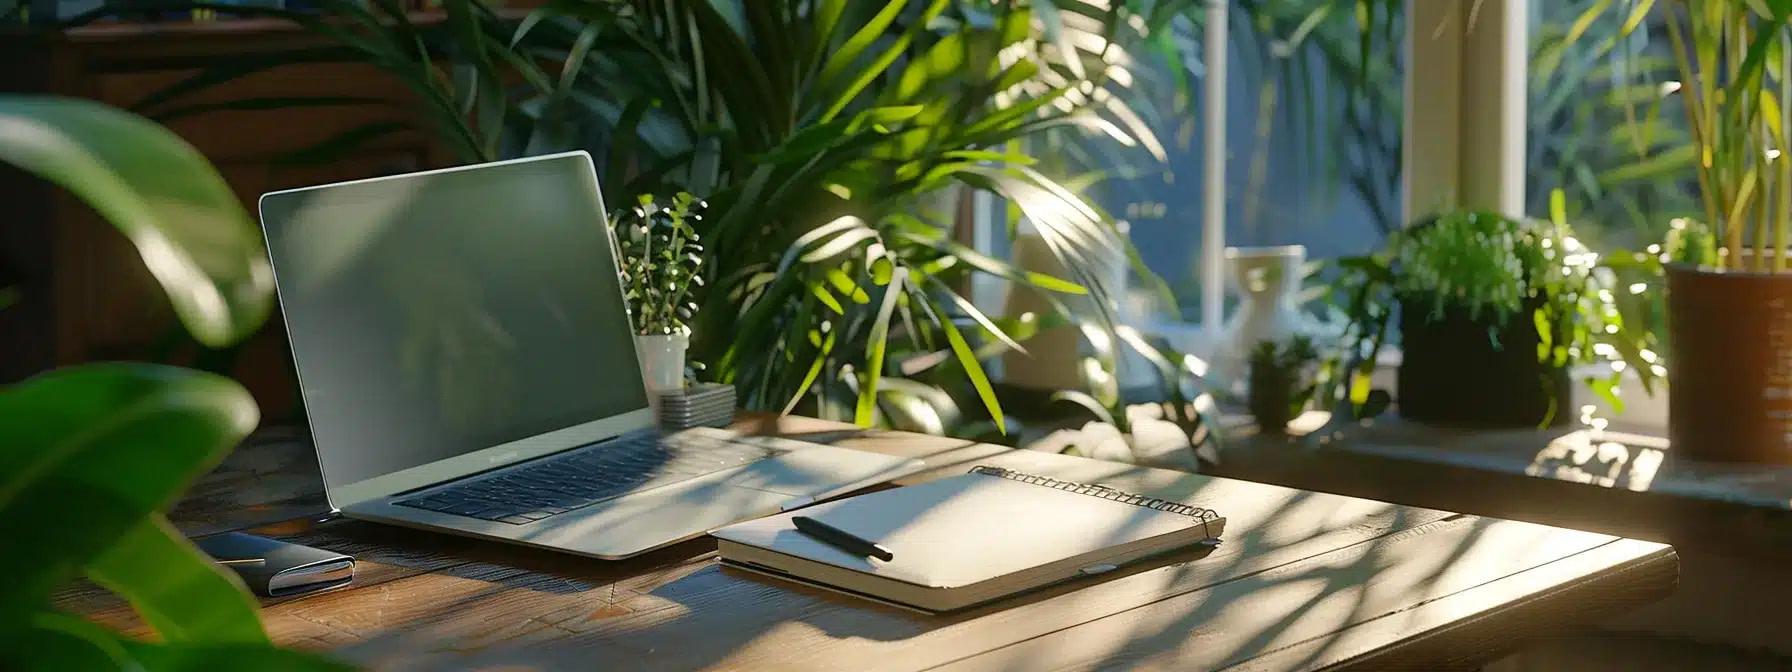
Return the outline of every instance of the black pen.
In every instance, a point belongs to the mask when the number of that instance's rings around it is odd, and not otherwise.
[[[894,557],[891,551],[873,542],[808,517],[796,516],[791,519],[800,533],[854,555],[874,557],[886,561],[891,561]]]

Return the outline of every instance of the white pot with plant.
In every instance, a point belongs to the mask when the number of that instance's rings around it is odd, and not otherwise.
[[[611,224],[615,237],[622,285],[635,333],[636,348],[647,389],[656,393],[684,388],[689,329],[686,322],[693,317],[696,306],[690,299],[690,289],[703,283],[698,274],[702,263],[702,247],[691,223],[700,219],[707,203],[687,193],[678,193],[667,206],[658,205],[650,195],[640,196],[636,206],[613,213]]]

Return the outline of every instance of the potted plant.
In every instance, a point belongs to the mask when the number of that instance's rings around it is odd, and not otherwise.
[[[1473,428],[1551,427],[1571,421],[1572,371],[1580,365],[1599,364],[1605,367],[1585,376],[1595,391],[1617,409],[1616,378],[1629,368],[1652,393],[1656,372],[1653,338],[1644,325],[1626,322],[1617,306],[1616,275],[1577,240],[1564,220],[1562,195],[1552,196],[1550,221],[1520,220],[1489,212],[1457,211],[1435,216],[1392,235],[1388,247],[1380,253],[1340,261],[1345,273],[1340,287],[1350,322],[1342,357],[1355,360],[1347,371],[1339,371],[1335,359],[1325,376],[1330,386],[1322,399],[1336,399],[1338,389],[1348,390],[1350,408],[1360,410],[1366,402],[1370,375],[1397,308],[1401,355],[1395,398],[1400,417],[1424,423]]]
[[[0,560],[8,578],[0,587],[0,670],[131,670],[172,668],[347,669],[335,661],[271,646],[252,597],[234,574],[211,561],[170,524],[163,514],[192,479],[206,472],[255,427],[260,416],[251,395],[233,380],[207,373],[161,365],[120,362],[78,365],[50,371],[0,389],[0,536],[14,551]],[[181,323],[202,343],[216,348],[236,343],[259,328],[272,308],[272,275],[260,237],[236,196],[199,152],[165,129],[147,120],[91,101],[0,95],[0,161],[59,184],[91,206],[129,237],[168,296]],[[82,575],[125,598],[160,637],[158,642],[139,641],[54,608],[52,593]]]
[[[1265,340],[1258,343],[1249,356],[1247,406],[1262,433],[1283,435],[1289,422],[1305,410],[1316,389],[1315,366],[1319,358],[1311,338],[1304,335],[1297,335],[1284,340]]]
[[[1788,275],[1786,248],[1792,223],[1792,172],[1781,153],[1783,133],[1792,128],[1792,70],[1792,41],[1785,28],[1791,6],[1783,2],[1757,3],[1734,0],[1682,0],[1662,4],[1669,43],[1682,79],[1674,101],[1688,120],[1694,154],[1706,158],[1690,166],[1698,181],[1704,213],[1718,239],[1715,254],[1669,259],[1666,268],[1666,316],[1669,347],[1669,437],[1677,455],[1694,459],[1792,464],[1792,275]]]
[[[701,285],[702,247],[692,223],[701,219],[707,203],[681,191],[664,208],[650,195],[641,195],[634,207],[616,211],[611,217],[623,290],[635,332],[636,346],[646,386],[653,391],[677,390],[684,386],[689,330],[686,322],[693,317],[696,306],[689,296],[693,287]]]

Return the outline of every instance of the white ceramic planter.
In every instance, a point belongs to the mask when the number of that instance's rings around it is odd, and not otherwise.
[[[1259,343],[1268,340],[1280,341],[1308,330],[1308,321],[1300,312],[1296,300],[1300,289],[1302,268],[1306,260],[1305,246],[1291,245],[1278,247],[1228,248],[1225,256],[1230,260],[1240,304],[1228,323],[1213,362],[1221,378],[1235,382],[1243,379],[1250,354]]]
[[[666,335],[635,335],[635,342],[645,384],[648,390],[655,392],[681,389],[684,385],[685,357],[689,338],[683,334]]]

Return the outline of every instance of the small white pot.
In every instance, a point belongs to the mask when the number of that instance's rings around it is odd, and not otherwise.
[[[684,385],[685,357],[689,338],[684,334],[664,335],[635,335],[635,342],[645,385],[649,391],[657,392],[681,389]]]

